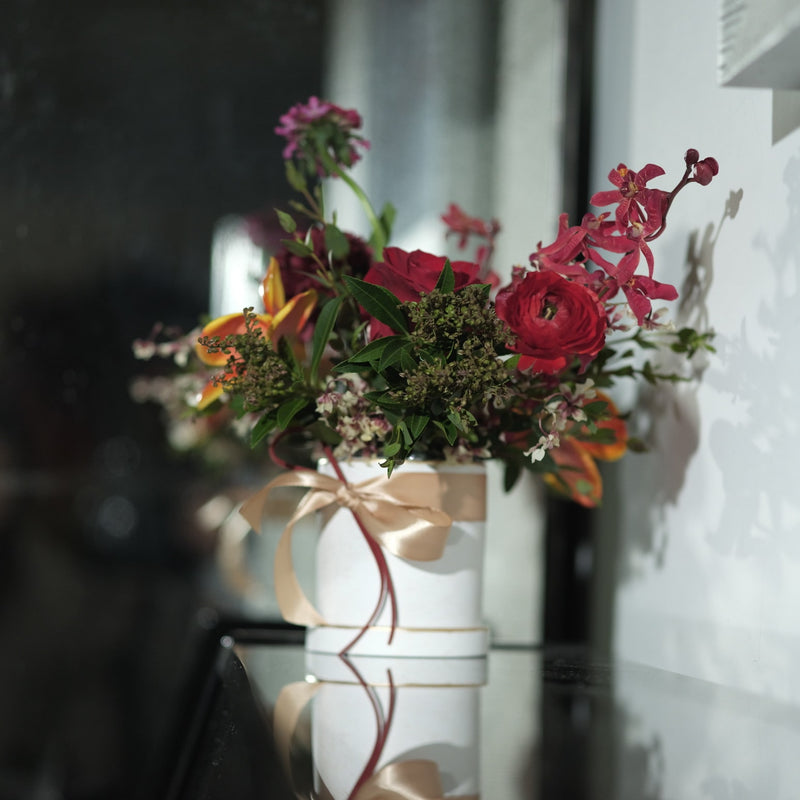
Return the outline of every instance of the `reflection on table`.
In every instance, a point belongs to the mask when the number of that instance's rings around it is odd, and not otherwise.
[[[281,642],[261,632],[224,637],[206,697],[173,782],[170,798],[317,798],[341,800],[390,798],[579,798],[627,798],[631,800],[793,798],[800,794],[800,710],[687,678],[630,664],[609,663],[576,649],[492,649],[485,659],[430,659],[342,658],[306,652],[302,641]]]

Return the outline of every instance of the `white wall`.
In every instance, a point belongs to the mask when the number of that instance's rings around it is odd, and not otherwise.
[[[773,96],[767,89],[719,88],[716,77],[717,3],[692,0],[600,0],[593,186],[604,189],[606,172],[622,160],[635,170],[650,160],[667,168],[669,180],[680,177],[683,151],[692,146],[719,159],[721,173],[709,187],[690,186],[675,204],[666,234],[655,244],[657,277],[682,286],[694,261],[694,285],[682,317],[694,324],[710,322],[717,332],[716,348],[699,383],[640,397],[645,420],[641,430],[654,448],[646,455],[629,455],[612,475],[609,500],[602,519],[601,556],[615,564],[613,646],[622,657],[791,702],[800,703],[796,666],[800,661],[800,451],[798,345],[800,330],[798,271],[800,263],[800,131],[795,130],[773,144]],[[738,214],[721,222],[732,193],[742,192]]]

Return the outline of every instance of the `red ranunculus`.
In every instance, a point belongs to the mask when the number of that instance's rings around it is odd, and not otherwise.
[[[396,247],[388,247],[383,250],[384,261],[372,265],[364,279],[368,283],[381,286],[389,290],[402,302],[419,300],[421,293],[430,293],[434,288],[447,259],[417,250],[410,253]],[[451,265],[455,278],[455,290],[480,282],[479,264],[463,261],[452,261]],[[394,333],[387,325],[373,319],[370,326],[371,339],[380,338]]]
[[[534,271],[517,280],[498,294],[496,301],[497,315],[506,322],[517,338],[512,349],[522,355],[519,364],[520,369],[552,374],[564,368],[576,357],[586,361],[596,356],[604,345],[607,323],[604,307],[594,292],[580,284],[566,279],[556,273]]]

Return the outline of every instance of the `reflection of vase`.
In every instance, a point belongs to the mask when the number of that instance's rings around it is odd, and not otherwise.
[[[398,557],[382,547],[396,597],[397,625],[390,644],[391,604],[386,601],[381,613],[349,652],[356,654],[408,656],[476,656],[486,652],[489,635],[482,618],[482,589],[485,517],[485,473],[483,465],[454,465],[429,462],[405,462],[388,481],[391,486],[395,475],[419,475],[425,490],[412,492],[412,501],[444,510],[453,519],[441,557],[429,561]],[[326,520],[317,547],[316,604],[327,624],[309,629],[306,641],[308,650],[338,654],[370,619],[381,591],[380,573],[374,556],[350,509],[339,506]],[[346,481],[353,486],[386,473],[376,461],[356,460],[340,464]],[[322,462],[320,472],[331,476],[335,473],[330,463]]]
[[[338,800],[365,795],[373,798],[371,784],[394,788],[393,797],[476,797],[479,793],[479,742],[480,686],[485,680],[485,659],[426,659],[374,657],[343,659],[331,655],[307,653],[307,668],[319,681],[311,711],[312,747],[316,787],[321,796]]]

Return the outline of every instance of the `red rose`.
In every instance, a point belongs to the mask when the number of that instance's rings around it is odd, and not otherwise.
[[[434,288],[447,259],[417,250],[410,253],[396,247],[388,247],[383,250],[384,261],[372,265],[364,279],[368,283],[381,286],[389,290],[402,302],[419,300],[421,293],[430,293]],[[450,261],[454,273],[456,290],[475,283],[480,283],[479,264],[462,261]],[[393,331],[386,325],[373,319],[370,328],[372,339],[392,335]]]
[[[576,356],[586,361],[596,356],[604,345],[607,322],[604,307],[593,291],[578,283],[570,281],[553,272],[529,272],[521,279],[517,280],[498,294],[496,301],[497,316],[506,322],[517,338],[512,349],[522,355],[519,364],[520,369],[532,368],[538,372],[553,374],[566,367]]]

